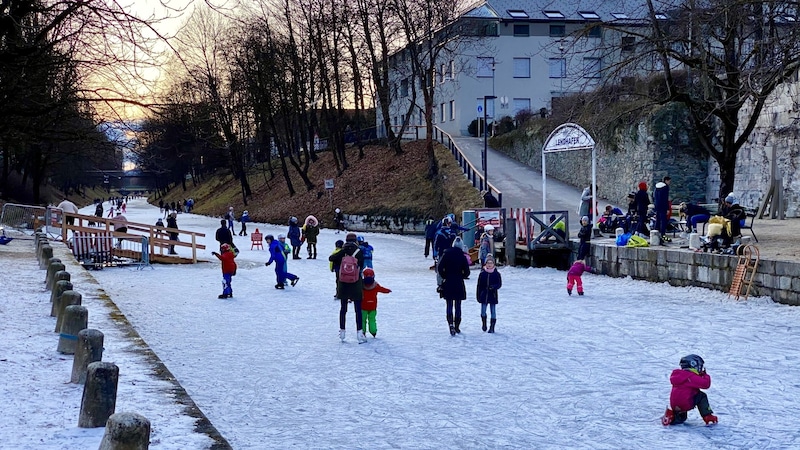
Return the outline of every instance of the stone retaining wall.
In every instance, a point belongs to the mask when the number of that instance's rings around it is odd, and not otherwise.
[[[734,271],[738,263],[738,256],[689,251],[684,249],[656,248],[651,247],[637,248],[598,244],[593,244],[589,264],[599,269],[602,274],[614,277],[629,277],[656,282],[667,282],[675,286],[698,286],[725,292],[729,291]],[[780,303],[796,306],[800,304],[800,277],[795,276],[800,272],[800,263],[766,260],[760,259],[749,296],[767,296]]]

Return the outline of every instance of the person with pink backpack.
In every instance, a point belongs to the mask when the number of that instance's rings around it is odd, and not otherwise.
[[[346,317],[348,306],[348,302],[352,301],[355,312],[357,339],[360,344],[367,341],[363,330],[361,302],[363,297],[363,283],[361,272],[364,267],[364,256],[359,248],[356,233],[348,233],[341,252],[336,252],[329,257],[329,261],[333,263],[334,267],[338,266],[337,294],[340,300],[339,327],[339,338],[344,343],[346,334]]]

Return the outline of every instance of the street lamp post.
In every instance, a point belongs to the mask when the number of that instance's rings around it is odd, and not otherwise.
[[[496,97],[493,95],[489,96],[484,96],[484,102],[483,109],[484,115],[483,119],[484,125],[484,145],[482,155],[483,179],[483,190],[489,190],[488,186],[487,169],[488,164],[487,163],[488,135],[486,127],[487,123],[487,100],[494,100]]]

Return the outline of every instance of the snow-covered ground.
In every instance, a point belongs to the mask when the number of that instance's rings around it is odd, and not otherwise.
[[[585,274],[586,296],[566,296],[564,271],[504,267],[496,334],[481,332],[478,303],[474,299],[477,269],[468,281],[461,335],[448,335],[444,303],[435,292],[435,276],[423,254],[423,241],[415,237],[363,234],[375,248],[376,280],[394,292],[379,296],[378,337],[357,345],[353,311],[348,312],[346,343],[337,338],[339,303],[333,301],[334,285],[327,259],[335,240],[345,237],[330,230],[321,231],[318,260],[291,260],[288,269],[301,277],[297,287],[276,291],[273,267],[266,268],[267,250],[250,250],[249,238],[235,236],[240,252],[233,299],[220,300],[222,271],[210,251],[218,248],[213,236],[219,219],[187,214],[178,215],[179,228],[206,232],[204,264],[147,268],[112,268],[88,274],[71,268],[76,289],[85,293],[93,276],[234,449],[336,448],[481,449],[508,448],[800,448],[800,434],[792,419],[800,414],[800,350],[794,344],[800,319],[800,310],[757,297],[740,303],[719,292]],[[0,291],[0,373],[6,420],[0,421],[0,448],[96,448],[103,430],[76,429],[80,391],[67,383],[72,360],[57,353],[47,297],[41,293],[44,273],[14,249],[0,248],[4,275]],[[209,439],[190,431],[180,411],[163,392],[167,387],[145,377],[145,369],[121,368],[119,410],[138,412],[153,421],[153,448],[208,448]],[[664,428],[658,421],[670,397],[669,374],[689,352],[703,356],[713,383],[707,394],[720,424],[706,428],[695,410],[684,425]],[[101,306],[90,305],[90,326],[106,332],[106,360],[142,365],[130,355]],[[159,210],[137,199],[128,206],[127,220],[154,224]],[[287,227],[251,223],[265,234],[286,233]]]

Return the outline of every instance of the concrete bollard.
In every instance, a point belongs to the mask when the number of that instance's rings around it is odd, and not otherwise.
[[[61,270],[63,271],[57,271],[54,276],[54,282],[61,281],[71,281],[71,274],[65,270]]]
[[[51,317],[56,317],[58,312],[60,309],[60,304],[61,298],[64,292],[73,289],[73,286],[71,282],[62,280],[55,283],[55,285],[51,293]]]
[[[655,230],[651,230],[650,235],[650,245],[651,247],[655,246],[659,246],[661,243],[660,235],[659,231]]]
[[[66,308],[69,306],[82,304],[82,298],[81,294],[73,290],[66,290],[61,295],[56,316],[56,324],[54,332],[60,333],[62,326]]]
[[[105,426],[108,419],[115,411],[115,407],[119,374],[119,369],[115,364],[106,362],[93,362],[88,365],[86,380],[84,387],[79,417],[78,426],[82,428],[95,428]]]
[[[49,243],[45,241],[46,242],[37,242],[36,256],[40,269],[47,269],[45,263],[48,259],[53,257],[53,250]]]
[[[56,272],[65,270],[65,265],[59,260],[55,261],[55,258],[50,258],[50,262],[48,262],[47,272],[46,276],[45,283],[46,290],[52,290],[53,284],[54,276]]]
[[[623,234],[624,234],[624,229],[620,227],[615,229],[615,235],[617,238]]]
[[[64,312],[64,320],[60,331],[57,352],[64,354],[74,354],[77,346],[78,338],[78,333],[88,327],[88,309],[80,305],[71,305],[66,308]]]
[[[700,236],[698,233],[690,233],[689,236],[689,248],[693,250],[696,250],[701,248]]]
[[[78,334],[78,340],[73,361],[73,365],[70,382],[80,384],[85,384],[87,369],[90,363],[97,362],[102,360],[104,336],[99,330],[91,329],[83,329]]]
[[[124,412],[114,414],[109,417],[106,426],[104,435],[100,445],[99,450],[147,450],[149,447],[150,431],[151,426],[149,420],[143,416],[135,413]]]

